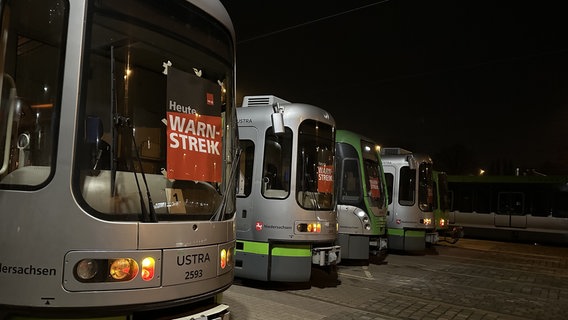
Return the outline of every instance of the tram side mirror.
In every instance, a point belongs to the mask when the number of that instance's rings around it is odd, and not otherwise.
[[[273,105],[274,112],[275,113],[271,114],[272,126],[275,134],[280,134],[285,132],[284,127],[283,112],[283,108],[281,108],[278,104],[274,104],[276,105]]]
[[[415,170],[417,167],[416,159],[411,155],[409,155],[406,157],[406,161],[408,162],[410,170]]]

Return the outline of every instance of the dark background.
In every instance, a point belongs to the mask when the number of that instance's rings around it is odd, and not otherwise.
[[[347,129],[363,134],[385,147],[400,147],[416,152],[428,153],[434,160],[435,168],[453,174],[477,174],[481,168],[489,174],[514,174],[518,167],[520,173],[568,174],[568,141],[566,137],[568,114],[568,13],[561,2],[465,1],[326,1],[222,0],[234,23],[237,40],[237,105],[241,106],[243,96],[272,94],[289,101],[313,104],[329,111],[335,117],[337,129]]]

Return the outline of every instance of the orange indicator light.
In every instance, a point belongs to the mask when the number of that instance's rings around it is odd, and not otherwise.
[[[221,269],[224,269],[226,267],[227,263],[227,257],[228,257],[226,249],[222,249],[220,253],[220,263]]]
[[[142,269],[141,276],[144,281],[149,281],[153,279],[155,274],[155,262],[154,258],[150,257],[148,257],[142,260]]]

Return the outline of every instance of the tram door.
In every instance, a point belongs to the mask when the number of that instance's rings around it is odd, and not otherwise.
[[[259,152],[257,143],[258,139],[258,132],[256,127],[247,127],[239,126],[239,134],[240,146],[242,150],[239,169],[240,170],[237,191],[237,223],[236,230],[238,239],[253,240],[252,237],[255,231],[251,229],[254,224],[250,223],[255,218],[254,197],[260,197],[259,190],[259,184],[260,178],[256,176],[258,171],[256,167],[261,164],[254,163],[263,158],[254,154]]]
[[[386,182],[387,186],[388,198],[388,202],[387,221],[390,225],[394,223],[395,218],[395,214],[398,210],[398,201],[395,199],[398,199],[398,188],[394,188],[396,182],[398,184],[396,177],[396,167],[392,166],[384,165],[383,163],[383,168]]]
[[[524,193],[520,192],[500,192],[498,195],[498,207],[495,216],[495,227],[502,227],[526,228],[526,222],[527,218],[525,214],[525,204]]]

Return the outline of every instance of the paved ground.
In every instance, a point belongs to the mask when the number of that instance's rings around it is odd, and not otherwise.
[[[384,264],[349,263],[340,265],[335,272],[327,273],[315,268],[311,283],[298,285],[249,282],[236,279],[235,283],[224,295],[226,303],[231,307],[231,320],[282,319],[370,320],[393,319],[469,319],[498,320],[529,319],[568,319],[568,248],[462,239],[455,244],[441,244],[427,250],[424,254],[414,255],[390,254]]]

